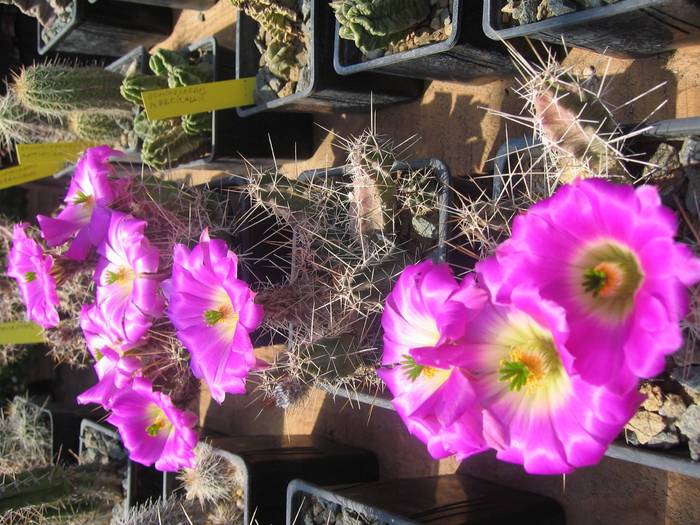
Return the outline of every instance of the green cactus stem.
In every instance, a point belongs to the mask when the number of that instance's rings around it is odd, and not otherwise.
[[[123,144],[125,134],[129,132],[132,128],[132,120],[129,118],[117,118],[110,115],[106,115],[98,113],[80,113],[69,116],[69,129],[80,139],[93,141],[99,143],[105,143],[113,146],[117,146]]]
[[[181,67],[189,65],[189,60],[181,53],[160,48],[150,56],[149,63],[149,67],[156,76],[167,77],[174,68],[179,66]]]
[[[174,126],[166,132],[153,137],[145,138],[142,148],[141,156],[143,161],[150,166],[157,168],[163,168],[170,165],[174,165],[183,158],[194,153],[202,147],[206,141],[204,137],[189,135],[179,126]]]
[[[120,92],[123,97],[134,104],[139,106],[143,106],[142,92],[147,91],[169,88],[167,79],[159,76],[139,74],[137,73],[125,77],[120,87]]]
[[[295,7],[297,3],[292,0],[231,0],[231,2],[236,8],[244,11],[246,15],[250,17],[256,21],[264,31],[271,35],[272,38],[279,41],[288,41],[297,37],[299,30],[299,20]]]
[[[431,10],[430,0],[342,0],[331,3],[341,27],[339,33],[340,38],[354,41],[356,46],[365,54],[377,49],[385,49],[389,44],[402,39],[409,31],[422,23],[429,17]]]
[[[87,112],[98,111],[102,113],[120,116],[131,114],[132,105],[120,95],[120,87],[123,79],[120,74],[96,67],[72,67],[56,64],[39,64],[25,68],[14,78],[14,92],[22,104],[29,109],[38,113],[57,116],[65,116],[73,112]]]
[[[64,120],[58,117],[50,117],[36,113],[24,107],[11,92],[0,98],[0,148],[12,149],[13,144],[24,143],[53,142],[73,140],[75,136],[66,127]]]
[[[211,113],[200,113],[196,114],[182,116],[181,123],[182,127],[185,132],[190,135],[207,135],[211,134],[212,128],[212,117]]]

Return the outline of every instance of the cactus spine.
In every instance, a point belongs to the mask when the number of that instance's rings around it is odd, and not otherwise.
[[[132,120],[128,118],[116,118],[112,116],[98,113],[78,113],[70,116],[69,121],[69,128],[78,138],[106,144],[116,147],[122,144],[125,134],[132,128]]]
[[[120,74],[96,67],[72,67],[56,64],[41,64],[25,68],[15,77],[14,90],[17,97],[25,107],[38,113],[56,116],[64,116],[74,112],[87,112],[96,111],[117,116],[126,116],[131,114],[132,105],[121,96],[120,89],[122,78]]]
[[[55,142],[74,139],[74,135],[66,129],[63,119],[58,117],[49,117],[34,112],[22,106],[16,96],[11,92],[0,98],[0,147],[11,149],[13,144],[20,143]]]

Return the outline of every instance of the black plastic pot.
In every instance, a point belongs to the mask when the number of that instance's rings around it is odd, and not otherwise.
[[[73,405],[54,403],[48,403],[45,409],[51,414],[52,424],[52,439],[53,457],[58,460],[64,463],[71,463],[75,462],[75,458],[80,449],[80,444],[81,426],[83,421],[88,420],[93,421],[99,419],[105,415],[104,411],[88,407],[77,407]]]
[[[214,5],[218,0],[137,0],[132,3],[166,7],[171,9],[188,10],[192,10],[203,11],[208,9]]]
[[[488,80],[498,76],[513,74],[515,70],[509,57],[502,46],[486,38],[481,29],[481,6],[466,0],[451,0],[453,27],[451,35],[445,41],[431,44],[403,52],[363,61],[362,54],[353,41],[340,38],[339,33],[340,24],[336,21],[334,43],[334,68],[340,75],[353,75],[361,72],[372,71],[405,77],[444,80],[471,80],[477,78]]]
[[[694,0],[622,0],[613,4],[571,13],[520,26],[507,27],[502,24],[501,10],[506,4],[506,0],[484,0],[483,31],[493,40],[506,40],[519,37],[527,37],[560,45],[563,39],[566,45],[622,57],[643,57],[674,49],[700,40],[700,3]]]
[[[72,53],[92,55],[96,50],[101,54],[118,57],[127,53],[137,46],[150,47],[158,43],[171,33],[173,25],[173,14],[170,8],[137,4],[113,0],[100,0],[96,3],[92,3],[87,0],[73,0],[73,11],[70,19],[63,29],[49,42],[45,44],[42,40],[42,28],[38,24],[38,52],[43,55],[50,51],[60,51]]]
[[[287,525],[302,523],[301,514],[311,505],[310,497],[321,499],[360,514],[383,525],[412,525],[428,523],[438,525],[511,525],[515,523],[526,523],[530,525],[565,525],[564,511],[556,501],[541,495],[512,489],[466,476],[456,475],[446,475],[420,478],[402,479],[342,486],[328,489],[300,480],[295,480],[290,483],[287,494]]]
[[[125,506],[129,508],[146,503],[150,500],[155,501],[162,496],[163,478],[163,473],[157,471],[152,467],[148,467],[135,463],[130,460],[127,460],[126,478],[126,493]],[[89,428],[95,432],[103,434],[121,443],[121,438],[115,428],[107,424],[100,424],[88,419],[83,419],[80,426],[79,457],[82,456],[84,447],[83,434],[86,428]],[[123,453],[126,458],[126,451],[122,448]]]
[[[293,479],[302,476],[319,485],[329,485],[370,481],[376,480],[378,476],[377,458],[371,452],[333,442],[317,436],[284,435],[280,436],[245,436],[211,439],[211,445],[217,449],[217,453],[234,465],[242,476],[245,497],[244,524],[253,523],[252,516],[261,525],[279,525],[284,523],[287,486]]]
[[[138,46],[130,51],[120,58],[108,64],[105,68],[110,71],[117,72],[123,75],[135,59],[138,60],[138,64],[137,68],[140,73],[144,74],[148,73],[149,69],[148,64],[149,56],[144,47],[142,46]]]
[[[309,67],[308,83],[303,91],[262,104],[238,109],[238,114],[245,117],[269,110],[300,112],[340,112],[367,111],[371,106],[375,108],[417,100],[422,94],[425,85],[421,81],[398,82],[377,74],[364,74],[349,79],[339,76],[333,68],[331,59],[333,42],[332,24],[333,16],[328,0],[309,0],[311,4],[310,19],[311,31],[308,36],[309,56]],[[260,53],[254,43],[258,30],[258,24],[239,10],[237,20],[237,36],[236,78],[255,77],[259,69]]]
[[[241,119],[234,108],[212,111],[212,128],[211,147],[209,153],[205,158],[206,162],[220,162],[229,160],[240,161],[242,156],[248,159],[264,159],[273,157],[277,159],[302,159],[310,157],[313,152],[312,133],[312,118],[307,115],[280,114],[270,115],[259,115],[249,119]],[[192,44],[187,49],[191,51],[204,48],[211,48],[214,58],[214,81],[235,79],[235,53],[231,50],[219,45],[214,37],[209,37]]]

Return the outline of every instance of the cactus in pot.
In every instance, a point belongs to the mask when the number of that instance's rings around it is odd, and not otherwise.
[[[97,113],[76,113],[71,115],[68,120],[69,128],[78,138],[106,144],[128,146],[128,134],[132,129],[134,121],[130,118],[118,118],[108,115]]]
[[[14,79],[14,93],[24,107],[37,113],[53,116],[66,116],[71,113],[82,112],[98,112],[119,117],[132,115],[132,104],[120,95],[120,87],[123,79],[120,74],[96,67],[74,67],[58,64],[38,64],[23,69]]]
[[[9,92],[6,96],[0,98],[0,148],[12,149],[13,144],[22,143],[53,142],[73,140],[76,136],[66,128],[65,120],[61,117],[49,117],[32,111],[24,107],[13,93]]]
[[[341,178],[319,175],[310,179],[291,180],[274,173],[254,173],[248,190],[254,204],[273,215],[291,231],[292,270],[287,282],[265,287],[257,292],[256,303],[262,304],[266,313],[265,326],[271,331],[289,334],[288,350],[279,356],[271,367],[260,372],[260,390],[280,406],[286,407],[302,399],[310,386],[323,385],[328,388],[379,388],[379,382],[375,373],[381,345],[379,325],[383,302],[395,279],[405,266],[424,258],[434,243],[433,239],[416,242],[421,233],[413,231],[413,217],[427,216],[423,208],[428,200],[405,198],[407,189],[422,185],[426,174],[418,171],[396,169],[396,149],[391,141],[370,131],[344,143],[349,155]],[[436,203],[437,185],[430,188]]]
[[[431,13],[431,2],[427,0],[341,0],[330,3],[340,24],[339,37],[354,41],[355,44],[365,55],[377,49],[384,49],[390,44],[402,39],[413,29],[425,21]]]

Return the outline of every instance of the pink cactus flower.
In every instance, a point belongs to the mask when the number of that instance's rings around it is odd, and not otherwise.
[[[482,435],[482,410],[468,374],[454,366],[421,366],[412,356],[412,352],[419,349],[426,354],[450,354],[459,346],[467,324],[484,306],[488,298],[486,292],[477,288],[472,279],[466,279],[461,288],[447,265],[436,265],[429,261],[405,268],[386,301],[382,322],[384,332],[383,367],[378,373],[393,395],[393,404],[410,433],[425,443],[432,457],[439,458],[457,454],[460,459],[485,450],[488,446]]]
[[[87,346],[94,358],[96,353],[101,351],[105,348],[110,348],[121,353],[143,344],[144,339],[140,339],[135,341],[130,341],[125,332],[123,324],[119,324],[111,322],[106,318],[102,310],[96,304],[82,305],[80,316],[80,323]],[[138,331],[145,333],[149,328],[150,324],[144,317],[143,324]]]
[[[147,466],[155,465],[156,470],[173,472],[183,468],[193,468],[195,458],[194,449],[199,439],[194,428],[198,420],[195,414],[177,409],[172,403],[169,397],[162,393],[153,391],[151,382],[146,379],[138,377],[133,380],[130,388],[122,391],[112,399],[110,416],[106,419],[118,429],[131,460]]]
[[[222,240],[211,240],[206,229],[201,235],[199,243],[191,250],[183,245],[175,245],[172,278],[163,285],[170,303],[167,312],[180,340],[191,355],[190,365],[195,377],[205,380],[213,398],[221,404],[227,392],[235,394],[244,393],[247,374],[257,364],[249,334],[260,325],[263,315],[262,307],[254,303],[254,294],[246,283],[237,278],[237,257]]]
[[[26,232],[27,224],[23,223],[14,226],[12,247],[8,255],[8,263],[7,276],[15,278],[27,310],[26,315],[28,320],[35,322],[44,328],[51,328],[59,325],[59,316],[56,308],[59,303],[57,292],[57,285],[54,274],[56,270],[53,257],[45,253],[42,247],[35,241],[27,236]]]
[[[479,403],[484,409],[483,434],[490,447],[496,449],[498,459],[523,465],[527,472],[535,474],[560,474],[597,463],[634,413],[642,398],[634,386],[624,394],[620,394],[603,385],[594,385],[583,379],[576,370],[576,361],[568,349],[570,339],[565,310],[551,301],[543,299],[535,289],[523,285],[513,289],[510,295],[499,304],[489,303],[464,325],[462,341],[452,351],[412,350],[411,356],[419,366],[444,368],[449,366],[458,367],[469,378]]]
[[[103,314],[110,322],[118,325],[117,330],[125,335],[129,342],[136,342],[143,338],[151,324],[150,317],[157,317],[163,313],[163,300],[159,292],[160,280],[156,274],[159,266],[159,251],[150,244],[144,233],[146,223],[120,212],[112,212],[106,237],[97,250],[101,256],[97,264],[95,274],[97,303]]]
[[[77,163],[74,174],[64,201],[65,205],[62,211],[54,218],[41,215],[37,217],[43,236],[49,246],[54,247],[72,241],[65,257],[76,260],[85,260],[92,246],[97,246],[103,239],[107,228],[109,216],[105,208],[117,200],[125,192],[126,182],[109,178],[112,169],[107,161],[109,157],[123,154],[106,146],[99,146],[87,150]]]
[[[527,213],[514,219],[511,238],[498,248],[495,256],[477,264],[477,271],[498,302],[510,296],[514,287],[526,282],[538,289],[544,299],[553,301],[565,309],[570,331],[567,347],[576,361],[576,369],[587,381],[625,391],[640,377],[651,377],[664,370],[665,356],[682,347],[683,339],[679,324],[688,309],[687,287],[700,280],[700,260],[693,255],[687,246],[674,242],[678,223],[672,211],[662,205],[657,190],[651,186],[634,187],[616,184],[600,179],[576,180],[560,188],[554,196],[532,206]]]
[[[98,380],[97,384],[85,391],[77,397],[77,403],[82,404],[96,403],[102,405],[105,409],[110,409],[112,405],[112,399],[120,392],[129,387],[135,375],[139,374],[141,363],[137,357],[126,355],[106,346],[105,348],[92,352],[96,360],[95,369]]]

